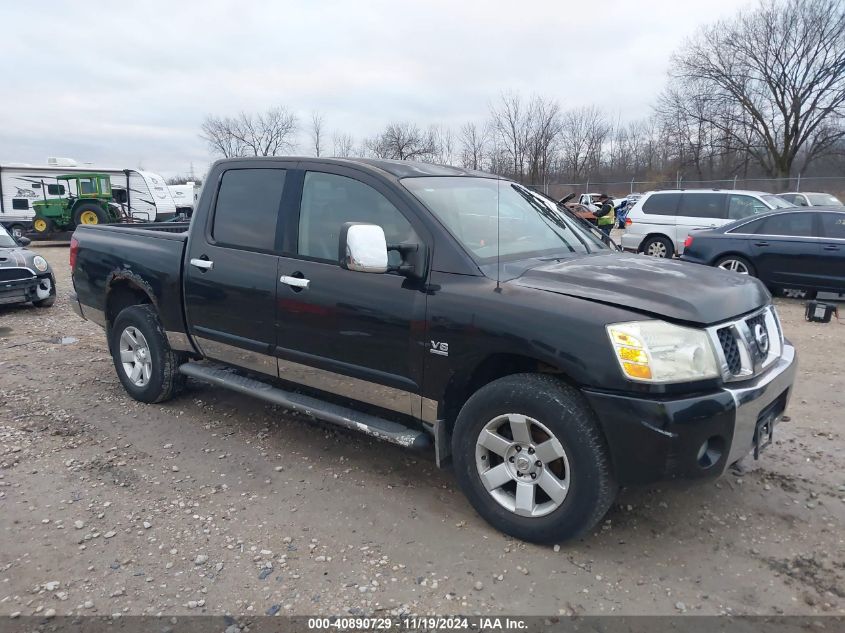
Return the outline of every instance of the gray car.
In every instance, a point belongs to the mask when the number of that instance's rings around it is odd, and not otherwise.
[[[24,237],[14,238],[0,225],[0,305],[23,303],[31,302],[35,307],[48,307],[54,304],[56,296],[55,278],[48,262],[41,256],[26,248],[30,241]]]
[[[811,192],[786,192],[778,195],[795,206],[810,206],[839,207],[845,206],[836,196],[827,193]]]

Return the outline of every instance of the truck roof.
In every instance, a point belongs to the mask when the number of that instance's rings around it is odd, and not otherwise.
[[[277,156],[275,157],[244,157],[218,160],[216,164],[225,164],[230,162],[251,161],[296,160],[336,165],[347,165],[351,164],[371,170],[377,170],[398,178],[444,176],[469,176],[496,179],[496,175],[485,172],[457,167],[416,161],[370,158],[320,158],[305,156]]]

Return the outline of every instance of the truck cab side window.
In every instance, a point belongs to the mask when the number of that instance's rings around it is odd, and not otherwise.
[[[216,243],[251,250],[273,250],[275,246],[277,221],[279,216],[286,171],[278,169],[233,169],[225,172],[221,180],[214,212],[212,236]]]
[[[304,180],[299,221],[298,246],[298,255],[337,262],[341,226],[347,222],[361,222],[379,225],[383,228],[388,244],[419,241],[407,219],[380,193],[368,185],[354,179],[329,173],[307,172]],[[401,256],[390,250],[388,263],[397,265]]]

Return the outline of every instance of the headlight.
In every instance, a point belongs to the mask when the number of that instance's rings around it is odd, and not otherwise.
[[[39,256],[35,256],[33,259],[33,264],[38,271],[43,272],[47,271],[48,267],[48,262],[43,257]]]
[[[652,320],[614,324],[606,326],[616,356],[624,375],[631,380],[655,383],[685,382],[717,377],[719,373],[715,352],[705,331],[671,324],[663,321]]]

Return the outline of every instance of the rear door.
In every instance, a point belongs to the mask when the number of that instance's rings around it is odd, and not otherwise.
[[[278,329],[277,351],[280,378],[408,415],[419,414],[426,299],[425,284],[394,273],[372,274],[343,270],[339,264],[339,236],[343,223],[355,221],[376,224],[384,229],[388,244],[423,243],[427,233],[405,201],[386,184],[364,172],[345,167],[303,162],[300,208],[287,232],[296,238],[285,243],[286,253],[278,260]],[[399,264],[398,253],[390,251],[390,264]]]
[[[761,279],[774,285],[790,288],[810,288],[815,287],[820,270],[819,262],[820,244],[818,238],[817,213],[803,211],[780,213],[766,217],[752,242],[753,262]]]
[[[840,293],[845,292],[845,213],[822,212],[818,214],[821,230],[820,253],[820,275],[824,284]]]
[[[675,243],[675,251],[677,252],[678,245],[676,237],[676,216],[681,197],[680,193],[671,192],[669,193],[654,193],[646,198],[643,203],[629,213],[629,217],[637,227],[634,232],[639,235],[657,234],[666,236]]]
[[[278,249],[282,236],[280,217],[288,170],[278,166],[234,167],[225,171],[214,186],[218,188],[204,227],[193,227],[188,244],[188,264],[184,272],[188,330],[207,357],[275,376],[277,372],[274,356]]]
[[[726,207],[727,197],[724,193],[712,192],[684,192],[681,197],[677,213],[675,239],[679,254],[682,252],[684,242],[687,236],[697,230],[717,227],[726,223]]]

